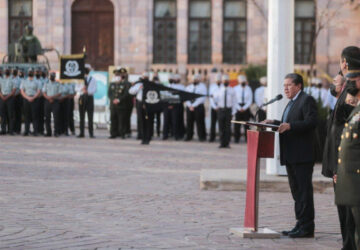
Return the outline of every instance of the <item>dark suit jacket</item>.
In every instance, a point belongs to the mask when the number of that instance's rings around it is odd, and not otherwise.
[[[322,173],[324,176],[332,178],[334,174],[336,174],[337,170],[338,160],[338,149],[341,140],[341,136],[346,120],[349,116],[354,107],[345,103],[345,101],[347,94],[347,88],[345,88],[339,97],[336,103],[334,110],[329,118],[327,125],[327,134],[325,143],[324,147],[322,167]]]
[[[317,106],[314,98],[302,91],[301,91],[289,112],[287,120],[283,122],[290,123],[290,130],[280,134],[280,161],[282,165],[295,164],[314,163],[315,159],[315,144],[314,140],[315,129],[317,125],[318,117]],[[280,124],[280,121],[275,121],[276,124]]]

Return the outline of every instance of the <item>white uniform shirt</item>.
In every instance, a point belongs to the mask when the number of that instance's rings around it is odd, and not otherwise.
[[[337,100],[337,98],[332,95],[331,96],[330,88],[327,92],[327,95],[326,100],[323,104],[324,107],[328,107],[332,110],[334,110]]]
[[[309,91],[309,94],[317,101],[319,97],[320,92],[318,88],[316,87],[311,87]]]
[[[93,95],[96,93],[97,88],[96,79],[93,77],[88,75],[86,79],[87,79],[88,85],[87,89],[88,95],[92,96]],[[77,92],[81,95],[83,95],[83,88],[85,84],[85,83],[81,84],[77,84],[76,88],[76,92]]]
[[[214,100],[217,104],[217,107],[220,108],[231,108],[232,110],[232,114],[234,114],[236,113],[236,109],[238,102],[235,90],[233,88],[229,86],[225,87],[226,86],[222,84],[219,88],[214,94]],[[225,102],[225,91],[226,93],[226,105]]]
[[[215,102],[213,97],[216,92],[220,89],[220,85],[219,85],[216,83],[212,83],[209,88],[209,92],[210,98],[209,97],[210,107],[213,109],[217,109],[218,107],[217,103]]]
[[[235,90],[238,103],[236,109],[237,110],[245,109],[243,110],[245,110],[249,108],[253,101],[253,94],[251,88],[247,85],[244,87],[240,86],[242,85],[238,85],[234,87],[234,91]],[[242,104],[243,104],[243,106],[239,105]]]
[[[324,108],[326,106],[325,104],[327,101],[328,93],[328,89],[322,88],[320,90],[320,94],[321,100],[323,104]]]
[[[203,83],[199,83],[196,85],[192,84],[188,86],[187,86],[185,90],[188,92],[205,95],[206,96],[202,97],[196,98],[194,102],[188,101],[185,103],[187,107],[193,107],[195,108],[200,105],[204,103],[206,99],[207,91],[206,85]]]
[[[172,87],[171,88],[183,91],[185,91],[185,86],[183,84],[179,83],[173,83],[168,87]]]
[[[142,86],[143,86],[142,82],[139,82],[137,83],[131,87],[130,86],[129,93],[129,94],[134,95],[136,95],[136,99],[139,101],[142,101],[143,90]]]
[[[264,104],[265,100],[265,94],[266,88],[265,86],[262,86],[258,87],[255,91],[254,98],[255,96],[255,102],[258,107],[260,107]]]

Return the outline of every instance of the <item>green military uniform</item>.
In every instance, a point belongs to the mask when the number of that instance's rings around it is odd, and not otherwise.
[[[125,121],[125,135],[126,133],[129,138],[131,135],[131,116],[133,108],[133,101],[134,97],[132,95],[128,94],[126,99],[124,100],[124,104],[126,107]],[[131,83],[126,79],[125,79],[121,81],[121,84],[125,85],[127,89],[130,89],[131,87]]]
[[[129,93],[130,83],[126,81],[118,81],[116,82],[111,82],[108,89],[108,96],[110,100],[111,123],[110,132],[110,138],[114,138],[118,136],[125,138],[126,130],[126,118],[128,106],[128,101],[130,97]],[[118,104],[114,104],[114,100],[118,100],[119,102]]]
[[[346,123],[341,138],[341,143],[338,149],[339,153],[336,188],[335,193],[335,201],[337,205],[345,205],[351,207],[351,211],[355,222],[356,232],[355,237],[355,241],[358,249],[360,249],[360,177],[360,104],[353,111],[349,117],[349,122]]]
[[[336,191],[336,202],[337,204],[353,206],[360,206],[360,137],[360,105],[358,105],[351,114],[349,118],[349,122],[345,124],[345,127],[342,134],[340,147],[338,148],[339,152],[338,167],[337,173],[338,177]]]

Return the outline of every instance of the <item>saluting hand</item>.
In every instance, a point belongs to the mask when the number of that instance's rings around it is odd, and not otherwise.
[[[279,133],[283,133],[291,129],[290,124],[288,123],[284,123],[280,124],[278,131]]]

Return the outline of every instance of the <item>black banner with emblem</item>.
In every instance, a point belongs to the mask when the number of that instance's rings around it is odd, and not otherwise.
[[[205,95],[198,94],[180,90],[168,87],[162,84],[157,84],[153,82],[143,82],[143,99],[146,105],[147,110],[153,112],[157,112],[162,111],[165,105],[182,103],[189,100],[194,100],[200,97],[204,97]]]
[[[84,78],[85,64],[85,55],[83,54],[76,54],[72,55],[62,55],[60,58],[60,83],[77,82],[83,82]]]

